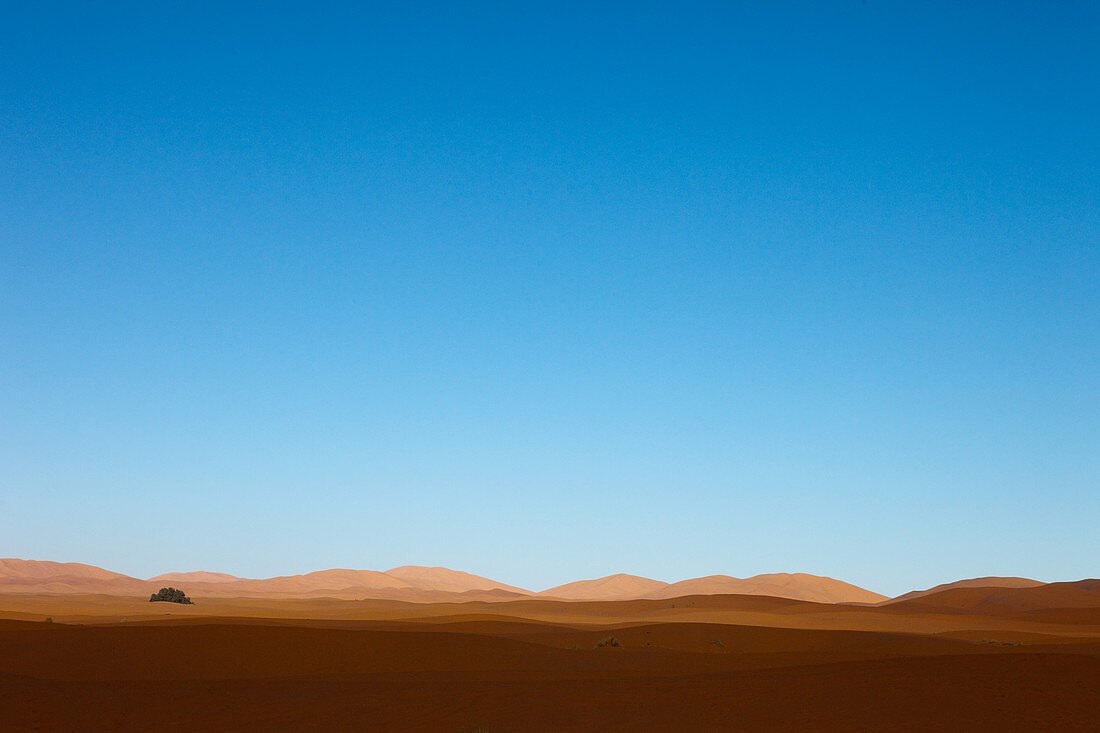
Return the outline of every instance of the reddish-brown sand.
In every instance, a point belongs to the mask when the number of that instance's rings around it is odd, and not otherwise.
[[[1072,583],[1043,589],[954,590],[887,607],[840,606],[757,596],[704,596],[642,601],[575,602],[544,600],[424,604],[379,600],[195,598],[196,606],[155,603],[126,596],[0,594],[0,730],[117,730],[246,731],[262,730],[449,731],[1100,731],[1100,622],[1093,599],[1100,588]],[[611,635],[621,646],[596,646]]]

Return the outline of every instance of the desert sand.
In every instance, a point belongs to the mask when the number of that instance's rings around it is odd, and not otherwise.
[[[635,575],[621,574],[567,583],[538,593],[473,574],[443,567],[403,566],[384,571],[356,569],[328,569],[303,574],[259,579],[239,577],[222,572],[196,571],[164,573],[144,580],[89,565],[0,558],[0,593],[65,593],[137,595],[156,591],[159,584],[186,584],[190,591],[206,597],[308,598],[325,597],[353,599],[371,598],[425,602],[484,600],[493,601],[532,596],[571,600],[627,600],[647,598],[657,599],[702,594],[738,594],[761,595],[831,603],[878,603],[889,599],[885,596],[836,579],[802,573],[775,573],[742,579],[720,574],[671,583]]]
[[[702,595],[618,601],[570,601],[509,594],[504,599],[424,603],[385,599],[204,597],[192,592],[193,606],[147,602],[147,597],[106,594],[0,593],[0,707],[7,730],[148,730],[237,731],[270,730],[425,731],[970,731],[1098,730],[1100,720],[1100,580],[1021,587],[955,587],[883,605],[841,605],[755,595]]]

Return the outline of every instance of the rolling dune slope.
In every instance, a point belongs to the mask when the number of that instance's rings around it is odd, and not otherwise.
[[[521,595],[533,595],[530,591],[472,574],[443,567],[402,566],[385,571],[387,575],[397,578],[416,587],[428,590],[462,593],[470,591],[501,590]]]
[[[1030,587],[1003,588],[991,587],[958,587],[882,605],[883,609],[934,613],[972,613],[1001,616],[1015,616],[1023,614],[1070,609],[1087,609],[1100,608],[1100,579],[1087,579],[1074,582],[1053,583]]]
[[[831,578],[800,573],[792,574],[762,574],[745,579],[722,575],[709,576],[672,583],[654,592],[647,594],[645,598],[671,598],[688,595],[717,594],[732,594],[763,595],[826,603],[877,603],[885,600],[886,596]]]
[[[668,583],[634,575],[620,573],[591,580],[576,581],[542,591],[538,596],[571,600],[625,600],[641,598],[667,587]]]
[[[244,581],[246,579],[224,573],[201,571],[194,571],[190,572],[174,572],[166,573],[147,579],[152,583],[218,583]]]
[[[1000,615],[1095,608],[1095,581],[1045,584],[1024,578],[977,578],[950,583],[891,599],[837,579],[801,573],[764,574],[742,579],[723,574],[670,583],[634,575],[620,574],[564,584],[538,593],[487,578],[443,567],[403,566],[386,571],[335,569],[261,579],[242,578],[227,574],[202,571],[167,573],[143,580],[86,564],[0,558],[0,594],[97,594],[146,598],[164,584],[183,587],[193,600],[242,598],[301,599],[329,597],[339,599],[385,599],[419,603],[471,602],[504,602],[530,598],[588,601],[661,600],[693,596],[726,595],[771,597],[829,604],[881,605],[888,608],[913,608],[942,613],[988,613]],[[1070,614],[1074,618],[1091,619],[1091,615]]]
[[[941,584],[925,590],[915,590],[885,601],[883,603],[891,603],[914,599],[947,590],[958,588],[1016,588],[1037,587],[1045,584],[1040,581],[1018,577],[982,577],[978,578],[967,579]]]
[[[56,593],[60,594],[81,593],[142,594],[149,584],[141,580],[93,566],[77,563],[64,563],[6,558],[0,560],[0,593]]]

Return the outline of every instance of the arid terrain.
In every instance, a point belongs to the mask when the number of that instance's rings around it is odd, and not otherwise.
[[[17,592],[0,592],[0,702],[5,730],[165,730],[220,731],[287,730],[411,731],[1040,731],[1093,731],[1100,726],[1100,580],[1048,584],[1012,578],[968,581],[873,604],[817,602],[764,595],[718,593],[616,600],[563,600],[501,585],[502,599],[465,600],[466,588],[442,569],[403,569],[413,582],[451,583],[458,597],[434,603],[382,598],[205,596],[198,590],[233,578],[161,576],[142,583],[143,594],[38,592],[26,581]],[[148,602],[148,594],[162,581],[187,590],[195,605]],[[667,595],[667,586],[619,578],[610,584],[648,595]]]

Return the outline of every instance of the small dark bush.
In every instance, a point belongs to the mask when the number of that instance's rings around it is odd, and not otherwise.
[[[614,636],[610,636],[598,641],[596,647],[604,647],[608,646],[615,647],[620,647],[621,645],[620,641]]]
[[[185,595],[183,591],[170,587],[160,589],[157,593],[151,595],[150,602],[170,602],[182,604],[192,604],[190,598]]]

